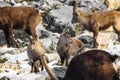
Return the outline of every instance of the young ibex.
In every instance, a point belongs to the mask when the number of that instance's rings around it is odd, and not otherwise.
[[[45,52],[46,52],[44,47],[42,43],[38,40],[36,42],[35,40],[32,44],[28,45],[27,49],[27,53],[31,64],[31,72],[39,72],[39,67],[41,63],[41,70],[43,70],[43,65],[42,65],[40,56],[45,54]],[[39,65],[39,63],[40,63],[40,64]]]
[[[65,29],[61,34],[58,41],[57,46],[56,48],[61,60],[61,63],[63,66],[64,62],[65,61],[66,61],[65,65],[67,66],[72,58],[80,53],[80,52],[84,47],[84,45],[82,41],[74,37],[71,37],[69,31],[69,29]]]
[[[44,66],[46,70],[51,77],[52,80],[57,80],[56,76],[55,76],[49,67],[46,60],[45,55],[44,55],[46,51],[45,48],[42,43],[38,40],[36,41],[35,39],[34,43],[30,44],[27,49],[27,53],[30,60],[32,64],[31,67],[31,72],[39,72],[39,68],[40,64],[39,66],[39,60],[41,62],[42,66],[43,67]],[[42,68],[42,69],[43,69],[43,68]]]
[[[98,46],[97,38],[99,30],[103,30],[109,28],[110,26],[114,26],[113,27],[115,31],[118,35],[118,39],[120,42],[120,12],[118,11],[107,11],[92,13],[83,13],[82,10],[78,11],[77,12],[77,8],[78,6],[76,2],[74,4],[73,10],[73,14],[72,23],[80,22],[84,27],[90,31],[94,32],[93,33],[94,43],[94,48],[97,48]]]
[[[30,35],[32,35],[33,39],[36,40],[37,40],[36,29],[36,27],[42,19],[42,17],[39,11],[36,9],[32,7],[0,7],[0,30],[1,28],[4,32],[6,37],[7,43],[9,47],[19,47],[17,43],[13,37],[13,30],[16,29],[22,29]]]

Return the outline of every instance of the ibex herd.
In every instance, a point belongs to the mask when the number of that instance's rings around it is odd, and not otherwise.
[[[114,62],[115,60],[118,56],[114,55],[116,56],[110,55],[110,53],[100,50],[90,50],[86,52],[84,52],[84,53],[74,57],[71,61],[69,65],[68,66],[66,73],[62,80],[119,80],[119,74],[117,68],[117,67]],[[40,41],[35,41],[35,43],[34,43],[29,47],[28,48],[28,55],[31,61],[33,61],[33,65],[31,69],[32,70],[33,70],[33,66],[36,67],[38,67],[38,65],[34,64],[35,61],[40,60],[41,60],[41,61],[51,78],[51,80],[58,80],[58,79],[55,75],[51,70],[47,63],[45,58],[44,55],[46,53],[43,53],[45,49],[44,50],[44,46],[40,45],[41,44]]]
[[[118,70],[116,64],[113,62],[119,57],[115,55],[114,56],[107,52],[102,50],[91,50],[81,53],[81,50],[85,47],[82,41],[74,37],[71,37],[67,28],[61,34],[58,41],[57,46],[56,48],[61,60],[61,64],[63,65],[65,63],[67,70],[62,80],[120,80]],[[43,70],[43,65],[50,76],[52,80],[58,80],[57,76],[53,73],[49,67],[45,58],[45,55],[46,51],[44,46],[39,40],[36,34],[35,28],[42,19],[42,17],[40,13],[37,9],[30,7],[0,7],[0,29],[2,29],[5,33],[8,46],[17,46],[17,44],[13,37],[13,29],[21,29],[21,28],[29,34],[31,34],[33,38],[33,39],[30,45],[28,45],[27,49],[27,53],[30,61],[31,63],[31,72],[40,72],[39,67],[41,63],[41,70]],[[112,25],[115,31],[118,35],[118,39],[120,42],[120,25],[119,27],[120,21],[119,22],[120,16],[120,12],[118,11],[110,11],[91,13],[84,13],[81,11],[77,11],[77,3],[75,3],[73,9],[73,14],[72,23],[79,22],[87,29],[93,32],[94,36],[93,35],[94,41],[94,47],[96,48],[98,47],[98,43],[96,39],[99,31],[102,30],[103,30],[111,26]]]

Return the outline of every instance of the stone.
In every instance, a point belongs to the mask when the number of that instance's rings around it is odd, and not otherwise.
[[[105,0],[105,3],[109,9],[118,9],[120,6],[120,0]]]

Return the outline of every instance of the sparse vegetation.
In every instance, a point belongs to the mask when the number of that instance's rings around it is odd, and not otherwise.
[[[76,24],[75,27],[75,33],[76,35],[80,35],[83,30],[85,30],[84,27],[79,24]]]
[[[52,42],[49,47],[50,50],[53,51],[54,51],[56,47],[55,48],[55,44],[52,40]]]
[[[0,56],[0,63],[3,63],[7,61],[7,59],[5,58],[1,58]]]

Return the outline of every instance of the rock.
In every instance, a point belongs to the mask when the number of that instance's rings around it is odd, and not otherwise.
[[[17,64],[11,63],[5,62],[7,63],[0,63],[0,70],[3,72],[7,72],[5,71],[9,72],[11,68],[11,70],[16,70],[14,71],[19,70],[22,68]]]
[[[55,73],[55,75],[59,78],[63,78],[67,69],[66,67],[54,67],[53,69]]]
[[[11,4],[1,1],[0,2],[0,6],[2,7],[7,6],[11,6]]]
[[[19,42],[19,47],[24,47],[28,45],[30,41],[29,37],[31,36],[29,35],[25,32],[22,30],[14,30],[14,37],[17,42],[18,44]]]
[[[7,44],[7,40],[6,42],[4,31],[0,30],[0,46],[5,45]]]
[[[17,3],[24,1],[22,0],[4,0],[4,2],[5,2],[12,3],[10,2]]]
[[[82,1],[78,2],[79,5],[77,6],[82,7],[83,11],[85,12],[89,12],[102,11],[107,10],[107,6],[100,0],[80,0]]]
[[[117,40],[117,36],[118,37],[116,33],[111,31],[100,31],[98,35],[97,40],[99,44],[99,48],[107,48],[110,41],[113,40]],[[91,48],[92,48],[94,43],[92,42],[94,42],[93,38],[93,34],[94,33],[90,32],[85,31],[85,32],[81,34],[78,38],[83,41],[84,44],[85,42],[85,46]]]
[[[1,79],[0,77],[0,80],[9,80],[11,79],[5,76],[4,75]]]
[[[49,62],[53,61],[54,60],[60,60],[58,53],[55,52],[55,53],[44,54],[47,56]]]
[[[99,48],[107,48],[109,43],[110,43],[111,39],[113,41],[118,39],[118,37],[116,33],[114,32],[100,32],[98,36],[97,40],[99,43]]]
[[[17,3],[13,0],[11,0],[10,2],[11,4],[15,4]]]
[[[39,39],[47,38],[51,36],[50,35],[49,32],[44,30],[40,30],[39,32],[40,34],[39,35]]]
[[[85,47],[92,48],[94,44],[93,41],[94,41],[92,36],[86,35],[82,35],[84,36],[80,36],[79,38],[85,45]]]
[[[120,6],[120,0],[105,0],[105,2],[104,2],[107,6],[109,9],[118,9]]]
[[[47,25],[46,24],[46,29],[51,30],[49,31],[61,33],[64,28],[66,27],[70,27],[74,26],[71,24],[72,14],[72,6],[66,6],[68,5],[63,6],[59,5],[60,6],[56,6],[56,8],[51,10],[52,11],[48,12],[48,14],[44,17],[44,21]]]
[[[52,68],[52,72],[56,75],[54,76],[57,76],[58,80],[61,80],[64,76],[67,69],[66,67],[61,67],[60,66]],[[45,79],[37,79],[40,80],[51,80],[50,76],[48,75],[46,75]],[[44,77],[43,76],[43,78],[44,78]]]

